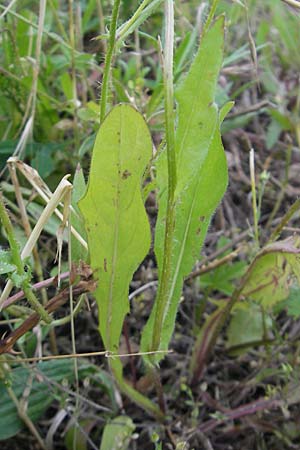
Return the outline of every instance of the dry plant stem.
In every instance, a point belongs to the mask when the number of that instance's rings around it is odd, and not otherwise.
[[[15,193],[17,201],[20,211],[22,222],[26,236],[28,239],[32,231],[26,209],[24,203],[19,184],[16,172],[16,168],[14,165],[8,164],[8,167],[13,184],[15,188]],[[40,282],[43,282],[43,271],[38,252],[36,247],[34,247],[32,252],[34,260],[35,266],[35,270],[37,277]],[[52,353],[57,354],[58,352],[55,333],[55,331],[52,327],[49,333],[50,337],[50,344]],[[45,288],[41,288],[42,301],[43,305],[47,304],[48,299],[47,292]]]
[[[239,300],[246,284],[247,284],[248,280],[251,275],[251,271],[249,271],[242,280],[239,286],[233,292],[232,296],[223,309],[222,309],[216,314],[212,323],[211,324],[211,336],[205,346],[205,351],[201,355],[201,363],[198,363],[196,368],[193,373],[191,385],[196,385],[199,381],[204,369],[206,363],[214,347],[218,337],[230,314],[233,307]]]
[[[121,0],[114,0],[113,8],[110,27],[109,38],[108,46],[106,55],[102,83],[101,97],[100,104],[100,123],[102,123],[105,117],[106,113],[107,101],[109,82],[111,66],[115,47],[116,37],[117,22]]]
[[[19,182],[17,177],[16,170],[15,166],[11,164],[8,164],[8,168],[14,188],[17,202],[20,212],[23,228],[28,239],[31,233],[31,228],[26,209],[24,203],[20,188]],[[32,252],[35,264],[35,270],[37,274],[40,281],[42,281],[42,269],[38,253],[36,247],[34,247]]]
[[[172,246],[174,235],[174,230],[175,210],[174,199],[176,183],[175,136],[174,100],[173,85],[173,56],[174,34],[174,9],[173,0],[165,0],[165,18],[166,22],[164,60],[164,83],[165,105],[165,117],[166,137],[168,168],[168,192],[165,233],[164,246],[164,257],[156,303],[155,325],[153,329],[152,346],[153,351],[159,349],[166,306],[168,299],[168,291],[170,288],[171,266],[172,260]]]
[[[3,12],[0,16],[0,21],[3,18],[12,7],[17,0],[12,0],[7,6]]]
[[[44,442],[38,432],[33,423],[20,404],[20,403],[11,387],[8,386],[6,387],[8,394],[15,405],[18,412],[18,414],[20,418],[25,424],[32,434],[36,439],[41,449],[46,450],[47,450],[46,446]]]
[[[117,356],[120,358],[125,357],[127,358],[137,356],[150,355],[155,352],[145,352],[127,353],[115,355],[116,354],[110,354],[110,352],[103,350],[104,351],[90,352],[78,353],[74,354],[52,355],[40,357],[21,358],[13,359],[1,359],[1,363],[14,364],[17,362],[23,363],[45,361],[61,359],[65,359],[82,358],[100,356],[104,356],[107,358],[114,358]],[[164,354],[173,352],[169,350],[167,351],[159,351],[154,353],[162,353]],[[73,395],[77,395],[74,392]]]
[[[201,275],[209,272],[216,269],[217,268],[236,258],[241,250],[241,246],[234,251],[227,255],[222,258],[214,260],[210,263],[206,265],[200,265],[202,266],[198,269],[192,272],[185,280],[187,281],[191,279],[195,278]]]
[[[263,398],[251,403],[244,405],[233,410],[229,410],[224,414],[224,418],[220,419],[211,419],[207,421],[200,425],[199,430],[206,433],[214,429],[218,426],[229,421],[236,419],[240,419],[241,417],[245,417],[257,413],[257,412],[271,409],[278,408],[283,405],[283,402],[277,399],[265,399]]]
[[[70,282],[69,289],[69,299],[71,322],[71,331],[72,353],[75,354],[76,352],[76,343],[75,328],[74,317],[73,294],[73,287]],[[68,227],[68,256],[69,272],[72,273],[72,250],[71,241],[72,243],[71,234],[71,226],[69,220]],[[79,394],[79,383],[78,366],[78,362],[76,357],[73,362],[74,366],[75,386],[76,394]],[[79,399],[78,395],[76,395],[74,416],[78,418],[79,414],[80,405],[79,404]],[[73,448],[76,449],[77,433],[74,433],[73,440]],[[69,216],[69,209],[68,214]],[[71,197],[70,200],[71,202]]]
[[[15,165],[16,167],[24,176],[37,192],[46,203],[50,202],[51,199],[54,194],[50,191],[48,187],[41,178],[36,170],[26,164],[22,161],[14,157],[8,158],[7,164]],[[71,228],[72,234],[81,244],[85,249],[88,249],[88,246],[86,242],[78,232],[72,227]],[[60,220],[63,221],[63,215],[56,207],[53,211]],[[63,180],[69,177],[68,176],[64,176]],[[60,203],[58,201],[57,207]],[[70,187],[72,185],[69,183]],[[56,190],[57,192],[58,186]]]
[[[252,202],[252,206],[254,221],[254,233],[257,246],[259,249],[259,241],[258,220],[257,204],[256,191],[255,173],[254,156],[254,150],[252,149],[251,148],[249,158],[250,174],[251,180]]]
[[[284,227],[286,226],[292,217],[300,208],[300,199],[297,199],[289,209],[285,215],[283,217],[280,222],[272,233],[268,241],[268,243],[270,243],[277,240]]]
[[[300,9],[300,2],[297,0],[284,0],[282,1],[290,6],[294,7],[298,9]]]
[[[0,215],[1,221],[4,227],[10,247],[12,256],[12,260],[16,267],[16,272],[23,280],[21,284],[23,290],[26,296],[28,301],[31,305],[33,309],[37,312],[46,323],[50,323],[52,319],[39,302],[34,293],[32,292],[30,284],[26,274],[21,256],[19,252],[18,243],[15,237],[13,227],[5,207],[4,204],[2,194],[0,196]]]
[[[235,112],[228,114],[227,118],[230,119],[237,117],[238,117],[249,114],[249,113],[258,111],[266,107],[270,107],[270,103],[268,100],[264,100],[260,102],[250,106],[244,109],[241,109]]]
[[[67,181],[68,175],[62,179],[54,193],[42,213],[21,253],[21,260],[23,260],[29,256],[30,256],[33,249],[41,233],[46,222],[47,222],[59,203],[63,200],[68,192],[72,189],[72,185]],[[13,285],[10,279],[6,285],[1,295],[0,300],[0,310],[2,309],[2,305],[9,295],[13,286]],[[23,290],[27,296],[26,292],[23,287]],[[6,212],[5,207],[4,210]]]
[[[51,278],[44,280],[34,284],[31,286],[32,290],[46,289],[48,287],[52,285],[57,282],[57,277],[51,277]],[[17,301],[23,299],[25,296],[25,292],[21,291],[6,299],[2,306],[2,310],[8,307]],[[61,273],[60,278],[61,280],[66,279],[69,277],[69,272],[66,272],[62,274]]]
[[[39,323],[40,319],[40,315],[38,313],[34,313],[25,320],[17,329],[13,331],[4,339],[0,341],[0,354],[6,353],[10,351],[12,347],[17,341],[21,337]],[[63,290],[49,301],[45,307],[48,314],[49,314],[55,311],[69,300],[69,288],[66,288]],[[73,294],[77,296],[82,294],[86,292],[90,292],[94,291],[96,287],[96,283],[92,280],[85,281],[80,281],[73,289]]]

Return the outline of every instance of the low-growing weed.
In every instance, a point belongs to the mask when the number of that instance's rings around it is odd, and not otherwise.
[[[208,445],[204,434],[222,424],[268,409],[281,408],[285,389],[290,400],[294,376],[290,358],[268,372],[272,349],[286,344],[276,321],[281,314],[299,318],[300,248],[296,234],[279,240],[299,210],[299,200],[291,202],[284,215],[277,219],[288,191],[292,154],[299,142],[299,103],[278,76],[271,76],[274,50],[282,68],[287,70],[290,57],[298,64],[299,55],[292,39],[298,34],[295,19],[279,1],[271,14],[267,6],[213,0],[210,5],[157,0],[144,0],[137,6],[132,2],[100,2],[92,0],[57,10],[58,2],[39,1],[39,11],[12,5],[0,7],[0,19],[6,21],[2,36],[0,79],[1,93],[0,120],[0,170],[9,169],[9,176],[1,183],[0,214],[6,246],[0,252],[0,273],[6,277],[0,300],[0,306],[9,334],[0,340],[0,411],[4,417],[0,427],[0,440],[15,436],[25,424],[42,448],[53,448],[53,436],[65,420],[68,425],[64,431],[65,448],[126,449],[144,433],[138,429],[141,421],[119,394],[118,390],[153,421],[147,441],[162,449],[157,431],[165,430],[174,449],[198,439]],[[248,384],[266,380],[265,398],[260,396],[254,404],[249,399],[243,410],[234,402],[231,410],[220,406],[205,375],[211,356],[220,348],[234,359],[262,348],[260,372]],[[225,195],[224,208],[233,232],[224,239],[224,211],[218,207],[228,187],[228,162],[237,168],[237,177],[245,182],[249,204],[246,231],[241,232]],[[263,138],[269,152],[283,135],[285,175],[283,183],[273,178],[267,160],[261,165],[259,155],[251,148],[262,144],[251,128],[259,129],[258,115],[267,117],[267,130]],[[95,299],[97,307],[97,347],[77,353],[75,318],[80,316],[89,297]],[[173,381],[163,370],[177,358],[176,347],[185,340],[192,342],[184,353],[184,376],[179,377],[179,394],[171,396]],[[250,159],[249,175],[244,173],[238,150],[231,159],[224,150],[221,131],[233,139],[233,150],[244,140]],[[35,424],[55,398],[61,405],[44,442]],[[170,417],[183,413],[198,431],[176,440],[170,428]],[[81,414],[88,402],[80,392],[81,387],[102,393],[108,406],[96,405],[98,416]],[[220,221],[217,249],[201,260],[201,253],[210,228]],[[71,337],[67,352],[57,357],[59,341],[56,330],[70,325]],[[264,209],[271,182],[281,191],[265,222]],[[200,301],[185,313],[187,289],[192,286]],[[232,107],[250,92],[257,101],[244,110]],[[111,374],[84,358],[106,357]],[[228,39],[233,51],[224,53],[225,29],[233,27]],[[143,293],[150,287],[157,291],[143,307]],[[191,323],[190,329],[177,334],[183,316]],[[276,33],[282,37],[282,47],[266,42]],[[181,406],[168,408],[177,396],[188,396]],[[49,338],[50,355],[42,357],[42,342]],[[263,16],[253,35],[255,7]],[[52,245],[57,234],[57,252],[42,238],[45,229]],[[67,399],[72,384],[75,401],[68,410]],[[209,405],[202,423],[197,425],[202,405]],[[143,265],[146,257],[151,261],[151,277]],[[138,269],[144,281],[134,290]],[[67,317],[60,315],[60,307],[69,304]],[[82,334],[88,343],[91,331],[87,326]],[[252,75],[244,84],[236,75]],[[266,98],[258,102],[260,90],[266,90]],[[94,85],[101,81],[100,100]],[[72,185],[64,173],[74,172]],[[14,303],[24,297],[30,306]],[[56,285],[49,301],[47,288]],[[245,21],[242,34],[235,24]],[[133,327],[134,311],[141,308]],[[98,415],[104,420],[99,434]],[[45,280],[45,269],[54,275]],[[292,362],[298,362],[299,346]],[[280,382],[267,381],[277,375]],[[13,353],[17,344],[21,355]],[[91,33],[95,39],[84,42]],[[17,206],[11,201],[15,192]],[[67,287],[60,285],[68,278]],[[293,439],[282,434],[281,439]]]

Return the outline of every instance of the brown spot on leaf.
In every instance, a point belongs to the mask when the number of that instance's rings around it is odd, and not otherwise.
[[[130,176],[131,176],[131,174],[126,168],[122,174],[122,179],[125,180]]]
[[[201,228],[200,227],[196,230],[196,234],[199,236],[201,232]]]
[[[287,261],[284,257],[282,265],[282,270],[285,271],[287,265]]]
[[[200,216],[199,219],[200,222],[203,222],[205,218],[205,216]]]
[[[104,258],[104,271],[107,272],[107,260],[108,259]]]

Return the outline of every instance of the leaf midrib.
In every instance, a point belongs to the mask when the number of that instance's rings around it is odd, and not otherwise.
[[[114,240],[114,244],[112,262],[112,267],[110,279],[109,295],[108,302],[108,309],[106,329],[107,339],[107,349],[112,351],[116,350],[111,348],[111,328],[112,320],[113,298],[113,293],[114,285],[116,270],[116,264],[118,256],[119,225],[120,221],[120,184],[121,180],[119,175],[118,178],[117,185],[116,208],[114,226],[114,234],[113,232]],[[120,133],[118,145],[118,167],[119,171],[121,170],[120,155],[121,150],[122,134],[122,114],[120,114]]]
[[[189,231],[192,218],[192,214],[194,207],[196,195],[194,195],[189,211],[188,221],[187,221],[184,233],[183,244],[180,251],[176,267],[172,281],[171,287],[169,291],[168,298],[163,318],[163,322],[165,322],[170,306],[176,285],[178,277],[181,267],[183,258],[185,251],[187,238]],[[211,138],[208,146],[208,150],[199,170],[196,172],[200,172],[208,156],[211,146],[216,130],[216,125],[214,131],[211,136]],[[197,192],[201,177],[198,177],[198,180],[194,190],[194,192]],[[185,191],[183,188],[181,192]]]

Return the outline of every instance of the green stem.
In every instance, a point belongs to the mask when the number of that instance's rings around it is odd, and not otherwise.
[[[18,243],[15,237],[13,227],[6,209],[4,203],[3,198],[1,193],[0,196],[0,218],[7,235],[7,238],[10,246],[13,264],[16,266],[16,271],[19,276],[24,279],[21,284],[22,289],[29,302],[34,309],[41,317],[46,323],[51,323],[52,319],[45,309],[42,306],[31,289],[30,283],[29,283],[19,251]]]
[[[166,223],[164,245],[164,256],[160,282],[156,302],[155,324],[153,329],[152,344],[151,350],[158,350],[160,345],[161,336],[165,315],[165,311],[168,299],[168,292],[170,285],[172,254],[172,248],[174,233],[175,209],[174,200],[176,184],[176,166],[175,143],[175,128],[174,105],[173,78],[173,54],[174,32],[174,9],[173,0],[165,0],[165,18],[166,22],[165,37],[164,68],[165,117],[167,155],[168,167],[168,193],[166,219]]]
[[[74,10],[73,0],[69,0],[68,4],[69,20],[69,40],[71,49],[71,71],[72,93],[72,103],[74,131],[74,148],[77,149],[79,148],[79,138],[78,117],[78,97],[77,93],[76,72],[75,53],[76,47],[75,38],[74,15],[73,8]]]
[[[103,35],[105,34],[105,22],[104,18],[103,9],[102,5],[101,0],[97,0],[97,5],[99,22],[100,34]],[[107,43],[105,39],[103,39],[102,42],[102,48],[104,53],[106,54],[107,47]]]
[[[205,23],[203,31],[203,35],[206,33],[210,26],[213,19],[215,15],[216,9],[219,2],[219,0],[213,0],[213,4],[212,5],[207,19]]]
[[[110,367],[116,381],[121,391],[127,396],[135,403],[139,406],[150,415],[155,417],[158,421],[163,422],[165,417],[163,413],[157,405],[156,405],[150,400],[127,383],[124,378],[122,372],[122,365],[119,358],[116,355],[116,359],[110,359]]]
[[[117,31],[117,39],[121,44],[127,36],[129,34],[135,30],[140,24],[142,22],[147,19],[147,18],[155,8],[157,8],[163,0],[144,0],[139,6],[135,12],[129,20],[120,27]],[[144,10],[149,6],[147,14],[142,17]],[[149,9],[151,7],[151,12]]]
[[[111,20],[108,48],[106,53],[102,84],[101,96],[100,105],[100,123],[102,123],[106,114],[106,110],[108,90],[110,71],[111,67],[112,59],[114,52],[115,45],[116,39],[116,30],[120,4],[121,0],[115,0],[114,2]]]
[[[283,228],[287,225],[289,221],[292,217],[300,208],[300,199],[297,199],[289,209],[285,215],[283,217],[280,222],[271,235],[267,243],[269,244],[270,243],[277,240]]]

